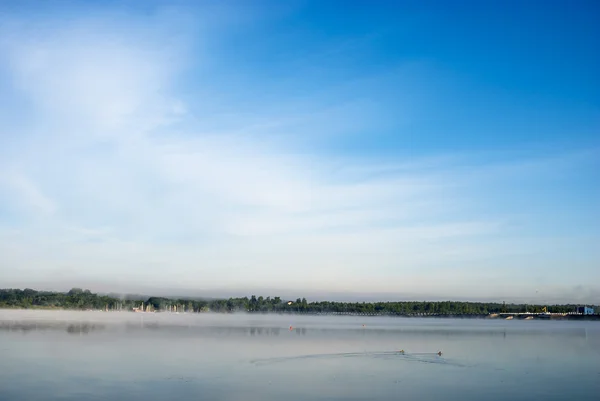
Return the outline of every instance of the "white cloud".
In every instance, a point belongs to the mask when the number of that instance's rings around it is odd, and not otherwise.
[[[27,208],[25,213],[29,212],[35,215],[37,214],[50,215],[56,211],[56,206],[54,202],[43,193],[40,190],[29,178],[18,173],[12,173],[8,171],[0,174],[0,187],[4,187],[4,192],[10,193],[14,195],[12,201],[19,206]]]
[[[294,152],[294,138],[264,139],[263,126],[254,122],[274,119],[271,115],[252,116],[251,123],[238,115],[231,116],[226,132],[202,132],[211,122],[195,120],[194,109],[177,93],[175,81],[187,57],[180,46],[170,46],[168,23],[157,33],[137,20],[128,25],[97,22],[55,27],[34,33],[16,28],[0,45],[18,94],[31,102],[26,114],[35,122],[14,126],[0,125],[2,131],[19,137],[17,152],[0,161],[3,170],[1,191],[24,219],[17,229],[0,226],[2,269],[15,282],[30,276],[51,280],[60,277],[76,286],[76,280],[98,281],[111,280],[139,285],[260,287],[287,288],[294,286],[324,290],[397,291],[449,288],[458,295],[467,275],[483,280],[476,265],[491,258],[505,258],[527,246],[511,240],[499,247],[494,236],[511,234],[508,216],[499,211],[483,213],[470,208],[478,201],[468,197],[480,189],[481,181],[497,175],[493,167],[483,167],[474,174],[465,174],[465,158],[456,156],[391,160]],[[309,114],[277,116],[272,131],[302,115],[307,126],[323,122],[323,114],[311,122]],[[433,282],[427,278],[433,271],[438,276]],[[198,93],[199,103],[209,102]]]

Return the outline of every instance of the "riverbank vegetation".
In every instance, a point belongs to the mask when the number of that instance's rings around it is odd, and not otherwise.
[[[473,302],[446,301],[434,302],[405,301],[397,302],[337,302],[325,301],[309,302],[304,298],[293,300],[288,300],[277,297],[251,297],[220,299],[179,299],[160,297],[137,298],[131,296],[117,297],[92,293],[88,290],[74,288],[66,293],[58,292],[38,291],[30,289],[0,289],[0,308],[47,309],[102,310],[108,311],[123,310],[165,311],[197,313],[202,312],[221,312],[225,313],[238,312],[273,313],[330,313],[353,314],[404,315],[480,315],[498,313],[542,312],[544,305],[537,305]],[[573,313],[578,305],[548,305],[548,310],[554,313]]]

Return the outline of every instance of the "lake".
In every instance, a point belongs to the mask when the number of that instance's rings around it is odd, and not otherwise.
[[[495,320],[281,315],[146,314],[109,312],[27,311],[0,310],[0,400],[145,400],[264,400],[486,400],[600,400],[600,322]]]

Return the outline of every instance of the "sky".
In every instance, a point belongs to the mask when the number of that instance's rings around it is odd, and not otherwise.
[[[0,2],[0,287],[66,290],[74,286],[107,291],[223,296],[262,295],[317,298],[403,300],[438,299],[600,303],[600,4],[595,1],[251,1],[24,1]]]

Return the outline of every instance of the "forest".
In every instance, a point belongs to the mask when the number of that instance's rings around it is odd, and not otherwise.
[[[483,302],[439,301],[357,302],[308,301],[304,298],[290,300],[274,297],[255,296],[239,298],[219,299],[204,299],[152,297],[144,299],[135,299],[127,296],[117,297],[92,293],[92,291],[74,288],[67,292],[58,292],[38,291],[31,289],[0,289],[0,308],[39,309],[69,309],[80,310],[129,311],[140,310],[152,312],[160,312],[164,311],[193,313],[210,312],[232,313],[237,312],[263,313],[350,314],[398,315],[403,316],[426,315],[483,315],[497,313],[542,312],[545,305],[541,305]],[[548,312],[559,313],[574,312],[578,305],[548,305]]]

